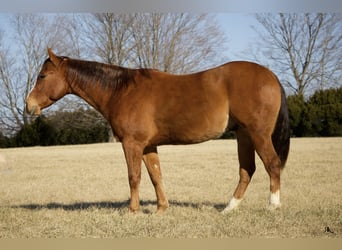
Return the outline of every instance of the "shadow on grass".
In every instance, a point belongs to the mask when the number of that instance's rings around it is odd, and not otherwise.
[[[126,201],[110,202],[105,201],[101,202],[80,202],[68,204],[51,202],[52,203],[42,204],[25,204],[14,206],[11,207],[14,208],[22,208],[32,210],[39,210],[48,209],[52,210],[57,209],[62,209],[67,211],[82,210],[86,210],[92,208],[96,208],[101,209],[99,208],[108,209],[122,209],[129,206],[129,200]]]
[[[32,210],[39,210],[48,209],[52,210],[57,209],[62,209],[67,211],[84,210],[93,208],[100,209],[109,209],[120,210],[125,209],[129,207],[129,199],[124,201],[117,201],[113,202],[109,201],[95,202],[80,202],[69,204],[57,203],[53,202],[46,204],[26,204],[11,206],[13,208],[20,208]],[[219,211],[223,210],[226,204],[216,204],[208,202],[201,202],[197,203],[193,202],[186,202],[171,200],[169,202],[170,206],[179,207],[187,207],[195,209],[200,209],[205,206],[213,207]],[[141,207],[151,205],[157,206],[157,202],[150,200],[144,200],[140,202]]]

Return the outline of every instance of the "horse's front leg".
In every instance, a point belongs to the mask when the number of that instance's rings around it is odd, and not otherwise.
[[[154,186],[157,198],[157,213],[159,213],[165,211],[168,207],[169,206],[168,201],[165,194],[163,185],[161,172],[160,163],[156,147],[147,147],[144,151],[143,159],[148,171],[151,180]]]
[[[141,166],[143,153],[143,149],[144,147],[140,143],[133,140],[127,140],[122,143],[128,169],[128,174],[130,190],[131,199],[130,200],[130,206],[129,208],[131,212],[135,212],[139,210],[140,206],[139,195],[139,186],[141,178]]]

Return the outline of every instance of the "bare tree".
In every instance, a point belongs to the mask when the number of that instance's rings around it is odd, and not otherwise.
[[[20,111],[18,108],[17,104],[20,98],[19,94],[20,90],[19,86],[15,83],[20,79],[16,71],[15,64],[15,57],[11,56],[9,47],[5,45],[4,38],[4,33],[0,31],[0,126],[3,133],[10,130],[14,124],[21,124],[22,122]]]
[[[83,41],[86,45],[91,57],[96,57],[105,62],[128,67],[142,67],[155,68],[164,71],[176,73],[192,72],[198,70],[223,62],[221,50],[224,50],[225,38],[219,27],[212,16],[206,15],[180,14],[141,13],[135,14],[121,14],[105,13],[103,14],[79,15],[78,19],[83,35]]]
[[[132,27],[132,34],[134,39],[135,49],[132,58],[136,66],[156,68],[166,72],[179,73],[187,73],[192,72],[221,63],[223,60],[221,51],[227,48],[224,47],[225,37],[212,16],[205,14],[197,15],[186,13],[175,14],[173,13],[162,14],[158,13],[152,13],[148,14],[134,14],[135,23]]]
[[[68,54],[74,48],[70,46],[67,39],[69,37],[65,28],[68,22],[64,22],[65,18],[63,16],[34,14],[20,14],[12,16],[11,23],[13,30],[13,37],[7,37],[6,41],[15,43],[17,47],[10,49],[8,45],[6,47],[4,38],[0,44],[0,122],[2,129],[7,133],[14,133],[31,119],[26,113],[24,107],[25,99],[36,80],[38,72],[42,64],[46,57],[46,48],[51,45],[61,53]]]
[[[130,28],[132,21],[132,15],[128,14],[122,14],[105,13],[101,14],[79,14],[76,19],[78,24],[78,32],[80,32],[81,40],[87,55],[91,58],[100,60],[106,63],[121,65],[125,65],[130,57],[126,56],[129,55],[132,48],[130,43],[131,37]]]
[[[256,14],[257,21],[265,28],[261,31],[257,30],[263,42],[257,45],[265,57],[271,60],[272,67],[281,77],[283,81],[295,94],[303,95],[310,93],[318,88],[322,89],[337,86],[341,84],[341,73],[342,67],[341,63],[342,53],[342,32],[341,34],[342,23],[341,14],[324,14],[320,13],[292,14],[279,14]]]

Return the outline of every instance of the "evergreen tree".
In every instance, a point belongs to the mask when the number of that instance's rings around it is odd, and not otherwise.
[[[322,90],[316,91],[306,102],[302,95],[294,95],[288,97],[289,114],[290,118],[290,124],[293,136],[299,137],[308,136],[342,136],[342,88]]]

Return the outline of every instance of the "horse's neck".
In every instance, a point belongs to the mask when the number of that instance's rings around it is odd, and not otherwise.
[[[85,84],[75,79],[76,80],[71,83],[70,83],[72,91],[71,94],[73,94],[79,97],[85,101],[94,108],[101,113],[106,117],[105,111],[104,108],[108,102],[111,97],[110,93],[111,92],[101,87],[100,88],[101,84],[100,82],[93,81],[95,82],[89,82]]]
[[[101,107],[106,100],[105,96],[100,89],[101,88],[95,88],[95,86],[83,86],[80,84],[75,84],[74,82],[72,89],[72,94],[73,94],[81,98],[97,110],[101,112]]]
[[[83,61],[71,60],[66,74],[73,93],[83,99],[105,116],[107,104],[110,100],[112,102],[128,87],[130,83],[135,81],[135,77],[136,71],[134,70],[123,68],[116,66],[102,64],[100,63]]]

